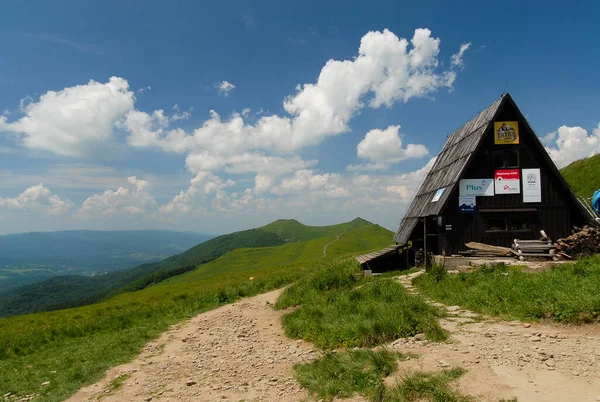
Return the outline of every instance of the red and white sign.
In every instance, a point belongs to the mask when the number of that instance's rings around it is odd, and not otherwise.
[[[516,169],[510,169],[508,170],[496,170],[495,173],[494,184],[495,182],[495,194],[520,194],[520,170]]]

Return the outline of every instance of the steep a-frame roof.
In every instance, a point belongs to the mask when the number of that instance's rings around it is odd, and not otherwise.
[[[533,131],[510,95],[506,93],[458,129],[449,135],[445,144],[408,208],[394,237],[394,241],[400,244],[406,244],[417,224],[420,218],[438,215],[443,211],[457,184],[463,175],[471,160],[496,116],[508,101],[515,109],[520,118],[532,133]],[[575,208],[589,221],[589,214],[584,210],[538,138],[534,134],[534,139],[542,153],[542,157],[547,160],[548,164],[555,174],[574,203]],[[437,193],[437,201],[433,201]],[[444,188],[442,193],[437,191]]]
[[[438,215],[443,209],[451,193],[453,188],[460,179],[471,157],[474,153],[482,139],[490,123],[494,118],[505,98],[511,95],[505,94],[455,131],[449,135],[445,144],[432,167],[405,213],[393,241],[403,244],[407,242],[420,217]],[[436,192],[443,188],[445,189],[437,201],[432,202]]]

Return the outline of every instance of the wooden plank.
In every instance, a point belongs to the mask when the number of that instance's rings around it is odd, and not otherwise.
[[[538,208],[504,208],[502,209],[479,209],[479,212],[536,212]]]
[[[493,246],[481,243],[474,242],[470,242],[465,244],[465,246],[471,249],[476,250],[488,252],[497,253],[503,255],[505,255],[511,253],[511,249],[509,248],[497,246]]]

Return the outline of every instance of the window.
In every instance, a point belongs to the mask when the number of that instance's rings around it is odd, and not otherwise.
[[[528,218],[526,217],[518,218],[514,218],[510,217],[512,218],[507,218],[507,229],[510,231],[526,231],[530,230],[530,223]]]
[[[519,151],[520,150],[516,149],[505,150],[506,156],[506,167],[511,168],[518,168],[519,166]]]
[[[531,221],[529,217],[525,215],[513,215],[509,217],[504,217],[495,215],[497,216],[490,216],[484,217],[485,231],[488,232],[505,232],[507,231],[511,232],[530,231],[532,230]]]
[[[504,151],[494,151],[493,154],[493,165],[494,169],[501,169],[506,167],[505,164]]]
[[[486,231],[505,231],[507,230],[506,223],[506,219],[504,218],[499,218],[491,217],[487,219],[486,218],[485,227],[486,227]]]
[[[519,155],[519,149],[513,149],[499,150],[494,150],[492,154],[493,164],[493,169],[513,168],[517,168],[520,166]]]

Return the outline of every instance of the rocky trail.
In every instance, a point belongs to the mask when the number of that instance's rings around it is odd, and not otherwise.
[[[272,305],[280,294],[280,290],[242,300],[197,316],[191,320],[175,325],[159,338],[146,346],[140,356],[131,363],[112,368],[103,380],[80,390],[70,401],[179,401],[234,401],[249,400],[272,401],[299,401],[307,398],[307,392],[302,390],[293,378],[292,367],[295,363],[313,360],[319,355],[310,344],[285,337],[280,321],[283,313],[273,310]],[[111,390],[111,383],[121,376],[126,376],[119,390]]]
[[[426,371],[459,366],[469,370],[459,381],[459,389],[465,394],[473,396],[482,401],[492,401],[516,399],[520,402],[529,401],[600,401],[600,327],[594,324],[580,327],[542,323],[525,323],[518,321],[503,321],[487,318],[456,306],[448,306],[428,300],[428,302],[446,310],[448,316],[440,321],[442,327],[451,332],[451,339],[445,343],[431,343],[420,339],[398,340],[391,345],[398,350],[412,350],[421,357],[401,364],[396,377],[416,369]],[[417,292],[410,282],[423,271],[397,278],[412,294]]]
[[[111,369],[103,380],[80,390],[69,401],[303,401],[311,399],[293,378],[292,366],[296,363],[310,361],[321,355],[310,343],[285,338],[280,319],[283,313],[272,309],[280,290],[239,301],[201,315],[172,327],[158,339],[148,344],[134,361]],[[600,328],[596,326],[571,327],[536,323],[506,322],[488,319],[455,306],[446,306],[431,302],[448,311],[448,317],[441,320],[442,326],[451,332],[450,341],[443,343],[429,343],[419,334],[413,338],[397,340],[386,346],[396,350],[415,353],[420,356],[400,363],[399,370],[385,381],[390,384],[402,376],[418,370],[433,371],[453,367],[463,367],[469,371],[456,383],[460,391],[481,401],[496,401],[516,398],[520,401],[600,401]],[[399,281],[414,293],[411,280],[420,273],[399,277]],[[354,397],[351,401],[363,401],[361,397]],[[121,382],[120,388],[114,385]]]

